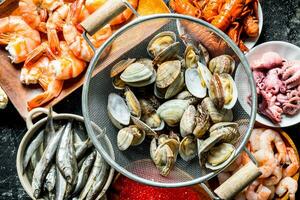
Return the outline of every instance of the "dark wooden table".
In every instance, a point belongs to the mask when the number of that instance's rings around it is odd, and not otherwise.
[[[30,199],[23,189],[19,181],[16,170],[15,162],[18,146],[26,130],[25,122],[19,115],[13,106],[10,103],[5,110],[0,110],[0,200],[5,199]],[[264,18],[264,23],[263,30],[258,43],[262,43],[267,41],[278,40],[287,41],[300,47],[300,0],[263,0],[261,3],[263,8]],[[81,89],[79,89],[53,108],[58,113],[64,112],[82,115],[81,106]],[[300,151],[300,123],[298,125],[285,129],[295,142]],[[300,199],[299,191],[296,199]]]

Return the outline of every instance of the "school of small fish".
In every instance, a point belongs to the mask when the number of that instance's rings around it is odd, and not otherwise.
[[[23,85],[39,84],[44,92],[38,94],[26,102],[29,110],[41,106],[55,98],[60,94],[63,88],[64,81],[78,77],[86,68],[87,64],[93,56],[94,52],[82,35],[83,29],[79,24],[96,10],[104,4],[107,0],[74,0],[70,1],[58,0],[20,0],[17,7],[9,16],[0,18],[0,45],[3,45],[8,52],[12,63],[24,63],[21,69],[20,80]],[[95,34],[88,37],[96,49],[110,36],[115,26],[122,24],[130,18],[132,13],[128,8],[125,11],[116,17]],[[135,9],[138,4],[138,0],[130,0],[129,2]],[[106,55],[110,51],[105,51]]]
[[[96,150],[87,135],[81,123],[68,121],[67,124],[58,125],[53,123],[52,110],[50,109],[45,129],[39,132],[38,134],[27,147],[24,154],[23,163],[23,173],[26,173],[31,183],[34,198],[38,198],[54,200],[61,200],[70,198],[83,200],[84,199],[101,199],[103,196],[102,190],[108,178],[110,167]]]
[[[257,179],[243,191],[234,198],[237,200],[241,199],[250,200],[267,200],[280,198],[287,194],[290,200],[295,200],[295,194],[298,188],[298,182],[292,177],[299,171],[299,162],[297,154],[293,148],[286,145],[280,134],[275,130],[263,128],[255,128],[252,132],[247,147],[258,163],[258,165],[262,175]],[[249,156],[243,151],[236,161],[223,172],[218,175],[218,179],[220,184],[224,182],[233,174],[243,166],[249,162],[251,162]]]

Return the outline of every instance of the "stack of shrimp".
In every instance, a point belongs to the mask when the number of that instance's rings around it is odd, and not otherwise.
[[[204,20],[210,23],[224,32],[237,44],[242,51],[246,52],[248,49],[244,44],[243,40],[248,37],[257,37],[259,33],[258,16],[258,0],[170,0],[170,5],[175,12],[182,14],[190,15]]]
[[[277,197],[281,197],[286,194],[288,194],[290,200],[295,200],[295,194],[299,185],[296,180],[292,178],[299,170],[299,163],[297,155],[293,148],[286,146],[279,133],[271,129],[257,128],[252,131],[247,147],[258,163],[262,175],[243,191],[234,198],[237,200],[245,199],[250,200],[263,200],[274,199]],[[244,151],[231,166],[223,172],[218,175],[218,179],[220,184],[227,180],[230,176],[247,163],[251,161],[247,154]]]
[[[73,1],[53,0],[20,0],[18,8],[7,17],[0,18],[0,45],[6,45],[5,49],[9,52],[9,56],[13,63],[23,63],[20,78],[21,82],[26,85],[33,84],[39,84],[44,91],[31,99],[27,102],[28,110],[43,105],[59,95],[62,90],[64,81],[76,77],[83,72],[94,54],[93,50],[84,39],[81,34],[83,30],[79,23],[104,4],[108,0],[77,0]],[[122,24],[130,18],[132,14],[128,8],[108,24],[101,29],[94,35],[89,38],[97,49],[112,33],[114,26]],[[138,4],[138,0],[130,0],[131,5],[136,8]]]

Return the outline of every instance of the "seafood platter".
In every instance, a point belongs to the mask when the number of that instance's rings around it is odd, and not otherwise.
[[[35,1],[31,0],[22,0],[18,1],[10,0],[6,0],[0,4],[0,19],[1,27],[0,34],[1,46],[0,53],[1,59],[0,66],[0,83],[2,88],[23,118],[26,118],[29,110],[36,107],[54,105],[82,85],[84,80],[84,74],[89,62],[94,54],[94,51],[84,39],[81,35],[83,31],[79,24],[105,3],[105,1],[87,0],[66,1],[60,0],[52,0],[48,1],[42,0]],[[93,45],[97,48],[110,36],[117,30],[134,18],[131,11],[128,9],[112,20],[94,35],[90,37]],[[143,0],[129,0],[130,5],[137,10],[139,15],[147,15],[157,13],[165,13],[170,11],[162,0],[155,0],[151,1]],[[124,36],[107,50],[103,57],[109,63],[120,56],[120,52],[126,52],[131,45],[135,44],[135,40],[128,40],[129,35]],[[138,39],[148,36],[146,35],[137,36]],[[150,34],[153,30],[148,30]],[[147,27],[143,28],[147,31]]]
[[[258,0],[234,1],[206,1],[170,0],[170,8],[179,14],[161,14],[146,16],[139,15],[170,12],[162,1],[132,0],[124,2],[119,0],[109,1],[77,0],[70,2],[20,0],[15,8],[6,11],[0,19],[0,43],[7,46],[0,51],[2,68],[9,76],[0,71],[0,82],[4,91],[0,90],[0,106],[4,108],[9,97],[25,119],[28,129],[18,149],[17,170],[22,185],[32,199],[143,199],[138,196],[155,195],[162,199],[175,199],[181,195],[182,199],[289,199],[293,200],[298,187],[299,169],[299,156],[295,146],[287,134],[279,130],[259,127],[253,129],[256,119],[259,123],[262,114],[283,127],[286,116],[297,117],[299,108],[299,61],[294,57],[274,50],[281,48],[266,48],[255,56],[255,52],[260,46],[250,50],[256,42],[262,29],[262,12]],[[82,96],[83,117],[70,114],[56,114],[51,106],[79,87],[84,81]],[[42,112],[48,116],[33,124],[33,117]],[[40,85],[40,88],[26,86],[31,84]],[[36,108],[50,105],[50,109]],[[114,178],[114,170],[119,172]]]

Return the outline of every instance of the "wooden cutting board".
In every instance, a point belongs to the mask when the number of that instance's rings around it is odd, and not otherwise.
[[[20,74],[20,70],[23,65],[17,65],[11,64],[7,51],[5,51],[4,47],[0,47],[0,84],[3,89],[7,94],[10,100],[24,119],[28,115],[27,105],[27,101],[42,91],[39,85],[32,85],[28,86],[22,85],[19,79]],[[110,53],[102,63],[97,69],[97,73],[107,66],[126,52],[135,46],[141,41],[153,33],[163,25],[161,22],[158,22],[156,26],[151,26],[151,28],[145,25],[143,27],[145,34],[139,35],[134,34],[134,30],[130,31],[130,34],[124,34],[113,42]],[[166,4],[161,0],[140,0],[137,10],[141,16],[146,15],[160,13],[166,13],[170,12]],[[50,102],[43,107],[48,107],[54,105],[60,101],[64,98],[82,85],[84,81],[84,72],[80,76],[74,79],[65,81],[63,90],[59,96]],[[6,16],[13,10],[17,7],[19,1],[11,0],[6,0],[0,4],[0,17]],[[157,29],[153,29],[153,27],[157,27]]]

